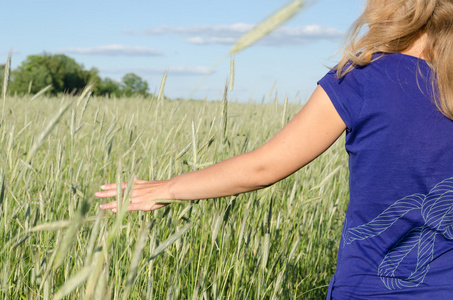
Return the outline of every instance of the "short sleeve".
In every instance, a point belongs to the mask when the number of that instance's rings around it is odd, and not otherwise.
[[[357,79],[358,74],[357,73],[358,69],[356,69],[341,78],[337,78],[335,69],[330,71],[317,83],[322,87],[329,97],[334,106],[350,131],[354,129],[354,125],[359,115],[364,102],[363,95],[363,86]]]

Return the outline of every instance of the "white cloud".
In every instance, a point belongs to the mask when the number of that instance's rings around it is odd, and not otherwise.
[[[143,31],[147,35],[159,35],[168,34],[187,35],[192,36],[197,35],[201,35],[223,37],[229,37],[232,35],[240,35],[244,33],[254,27],[250,24],[240,23],[229,25],[204,25],[200,26],[178,27],[162,26],[154,29],[150,29]]]
[[[224,44],[229,45],[234,44],[237,40],[237,38],[227,37],[203,37],[197,36],[195,37],[191,37],[187,39],[186,38],[186,42],[193,44]]]
[[[117,44],[113,44],[111,45],[107,45],[94,47],[82,48],[70,48],[60,49],[59,52],[74,54],[99,55],[120,56],[118,55],[131,56],[158,56],[162,55],[162,52],[151,48],[138,46],[133,47]]]
[[[177,66],[173,67],[169,67],[168,70],[169,74],[182,75],[205,75],[213,73],[213,71],[211,68],[203,66]]]
[[[152,29],[145,30],[143,34],[150,35],[158,35],[171,34],[187,36],[186,42],[194,44],[233,44],[244,34],[255,26],[251,24],[237,23],[230,25],[202,26],[176,27],[163,26]],[[261,41],[263,44],[276,46],[283,45],[297,45],[319,40],[333,40],[337,41],[342,39],[344,35],[343,31],[330,27],[319,25],[307,25],[309,26],[285,27],[281,27],[270,34]]]
[[[144,75],[153,74],[162,74],[166,71],[168,71],[169,75],[204,75],[209,74],[213,72],[209,67],[201,66],[176,66],[172,67],[165,68],[159,67],[151,67],[129,68],[100,68],[100,72],[107,73],[112,73],[117,74],[115,73],[125,74],[130,72]]]

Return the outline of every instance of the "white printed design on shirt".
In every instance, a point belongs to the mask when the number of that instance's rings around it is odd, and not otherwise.
[[[399,219],[411,210],[420,210],[424,223],[422,226],[414,228],[398,241],[395,245],[386,255],[378,268],[378,274],[386,287],[391,290],[409,287],[417,287],[423,282],[429,270],[429,264],[433,259],[435,238],[438,233],[447,239],[453,240],[453,177],[445,180],[437,184],[427,195],[419,194],[414,194],[403,198],[397,201],[369,223],[348,229],[343,238],[344,243],[349,244],[357,240],[363,240],[377,236],[393,225]],[[417,246],[417,263],[414,271],[405,278],[395,278],[395,272],[405,257]]]

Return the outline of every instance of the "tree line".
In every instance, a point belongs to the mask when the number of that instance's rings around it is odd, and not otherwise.
[[[93,92],[94,95],[116,97],[137,95],[148,96],[148,83],[139,76],[133,73],[124,74],[120,82],[108,78],[100,78],[98,69],[92,68],[89,70],[85,70],[84,66],[78,63],[74,59],[62,54],[53,54],[44,53],[40,55],[29,55],[16,69],[11,70],[8,89],[8,94],[35,94],[47,87],[51,86],[46,93],[52,95],[56,95],[62,93],[77,93],[90,83],[94,83]],[[0,65],[0,86],[3,85],[5,69],[5,65]]]

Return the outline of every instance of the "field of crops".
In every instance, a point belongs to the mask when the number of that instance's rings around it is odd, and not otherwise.
[[[313,163],[286,179],[266,189],[233,197],[173,204],[154,212],[113,213],[99,211],[100,200],[93,196],[101,184],[129,180],[134,174],[143,179],[166,179],[184,172],[195,170],[243,152],[253,150],[270,138],[300,109],[301,105],[271,101],[263,103],[229,103],[226,115],[223,102],[165,100],[134,98],[114,99],[83,96],[55,97],[11,96],[0,106],[3,110],[0,132],[0,298],[23,299],[269,299],[322,299],[334,270],[342,223],[348,198],[347,157],[343,145],[343,138]]]

